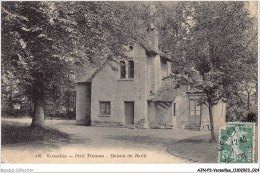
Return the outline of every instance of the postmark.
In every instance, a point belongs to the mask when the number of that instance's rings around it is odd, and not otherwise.
[[[253,163],[254,161],[254,144],[255,124],[253,123],[227,123],[225,129],[221,129],[220,132],[219,140],[220,144],[219,153],[219,162],[222,163]]]

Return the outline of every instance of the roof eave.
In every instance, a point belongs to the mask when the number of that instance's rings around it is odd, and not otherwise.
[[[160,55],[163,60],[164,58],[164,60],[169,62],[173,62],[173,60],[165,56],[162,56]]]
[[[95,70],[95,72],[88,78],[84,80],[77,80],[73,83],[84,83],[91,82],[98,72],[104,68],[108,63],[110,61],[109,57],[99,68]]]

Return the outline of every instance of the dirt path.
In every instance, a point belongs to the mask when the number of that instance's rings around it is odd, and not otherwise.
[[[150,129],[138,129],[116,128],[97,127],[75,126],[75,121],[71,120],[47,120],[46,125],[52,128],[56,128],[63,132],[68,133],[71,137],[71,142],[65,145],[60,144],[58,148],[27,148],[16,146],[10,146],[2,148],[2,161],[6,163],[83,163],[188,163],[188,160],[176,157],[168,153],[164,142],[170,143],[172,139],[179,140],[184,139],[184,135],[186,137],[198,135],[197,132],[184,131],[180,131],[177,129],[170,130]],[[22,119],[20,120],[10,120],[25,123],[30,123],[30,119]],[[11,119],[4,119],[8,121]]]

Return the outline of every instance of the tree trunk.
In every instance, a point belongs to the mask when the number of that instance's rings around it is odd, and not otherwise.
[[[36,100],[34,104],[33,118],[32,120],[31,127],[34,127],[39,126],[37,127],[41,126],[40,127],[44,126],[44,114],[42,106],[40,101],[38,100]]]
[[[209,104],[208,102],[209,106],[209,112],[210,122],[211,136],[210,142],[216,142],[216,138],[214,130],[213,118],[212,109],[213,105],[210,100],[209,98]]]
[[[33,117],[34,111],[34,104],[32,100],[32,97],[30,100],[30,113],[29,111],[30,115],[28,116]]]
[[[67,100],[67,111],[66,109],[67,113],[67,117],[69,117],[70,111],[70,92],[69,85],[67,85],[67,95],[68,93]],[[68,82],[69,80],[69,74],[68,76]]]
[[[256,82],[256,87],[255,100],[256,106],[258,103],[258,82]]]
[[[44,85],[38,85],[37,87],[37,84],[35,88],[34,86],[33,93],[33,117],[31,125],[31,127],[40,127],[44,126],[44,115],[42,106],[43,102],[43,88],[42,86]]]
[[[248,115],[250,112],[250,93],[251,95],[250,91],[247,91],[248,96],[247,103]]]

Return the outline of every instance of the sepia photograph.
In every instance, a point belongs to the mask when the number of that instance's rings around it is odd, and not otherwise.
[[[258,1],[252,1],[83,1],[1,1],[1,164],[40,163],[167,163],[173,164],[210,163],[258,163]],[[247,172],[258,172],[259,171],[248,168]]]

